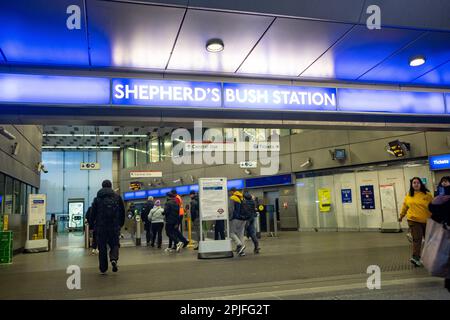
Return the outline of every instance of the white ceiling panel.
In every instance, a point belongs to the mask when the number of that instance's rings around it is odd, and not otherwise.
[[[297,76],[318,58],[352,27],[352,25],[317,21],[278,18],[271,27],[246,60],[238,71],[239,74],[254,74],[288,76]]]
[[[165,7],[138,4],[88,0],[89,31],[91,62],[92,66],[123,67],[145,69],[164,69],[170,56],[185,10],[181,8]]]
[[[212,72],[235,72],[239,66],[273,20],[271,17],[260,16],[197,10],[189,10],[186,16],[173,53],[167,69],[178,70],[190,70]],[[224,48],[223,52],[213,53],[206,51],[206,44],[208,40],[214,38],[220,38],[224,43]]]

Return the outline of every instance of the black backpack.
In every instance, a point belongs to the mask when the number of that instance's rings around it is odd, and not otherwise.
[[[252,200],[248,200],[244,199],[241,204],[240,213],[240,219],[243,220],[249,220],[255,217],[255,210],[254,201]]]
[[[99,219],[103,225],[114,225],[118,223],[118,202],[115,197],[105,197],[101,199],[99,199]]]

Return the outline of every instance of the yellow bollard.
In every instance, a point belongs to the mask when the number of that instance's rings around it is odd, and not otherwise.
[[[189,242],[187,246],[189,248],[193,248],[195,247],[192,241],[192,231],[191,220],[190,215],[188,218],[187,216],[188,222],[188,238]]]

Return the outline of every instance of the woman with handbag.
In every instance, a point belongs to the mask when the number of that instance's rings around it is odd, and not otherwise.
[[[431,194],[419,177],[415,177],[410,180],[410,188],[408,193],[405,198],[400,214],[399,223],[406,216],[413,240],[413,252],[410,260],[412,264],[418,267],[423,266],[420,260],[422,245],[422,240],[425,235],[426,223],[431,214],[428,207],[433,198]]]
[[[450,186],[446,185],[441,187],[443,188],[438,196],[436,196],[430,204],[429,209],[432,214],[431,219],[443,226],[445,230],[450,230]],[[448,272],[444,282],[444,286],[450,293],[450,253],[448,249],[450,245],[446,245],[447,250],[444,245],[441,250],[444,250],[448,251],[441,254],[447,254],[448,258],[447,267]],[[450,242],[450,239],[447,235],[447,242]],[[449,232],[446,232],[448,236]]]

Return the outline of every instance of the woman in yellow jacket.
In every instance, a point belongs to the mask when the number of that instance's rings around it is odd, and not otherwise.
[[[425,235],[426,223],[431,214],[428,208],[429,203],[433,200],[433,197],[420,178],[415,177],[410,180],[410,189],[404,200],[399,220],[401,222],[404,217],[406,216],[413,240],[413,249],[412,258],[409,260],[416,266],[421,266],[420,258],[421,254],[422,240]]]

